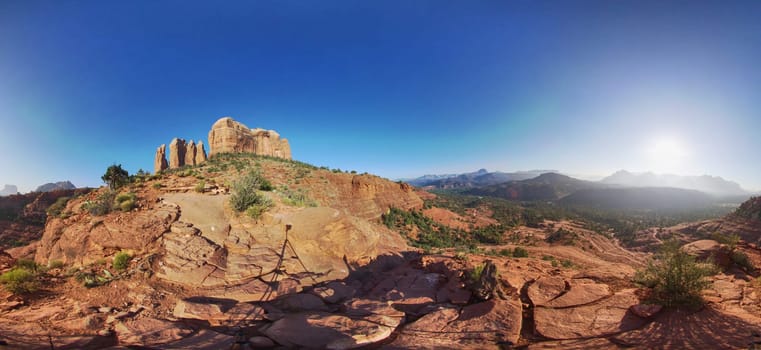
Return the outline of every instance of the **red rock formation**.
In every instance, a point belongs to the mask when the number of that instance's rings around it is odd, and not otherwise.
[[[250,129],[243,124],[236,121],[229,117],[224,117],[214,123],[208,137],[210,145],[210,156],[219,153],[251,153],[288,159],[291,159],[291,153],[289,144],[287,139],[281,139],[279,134],[273,130],[266,130],[258,128],[254,129]]]
[[[207,159],[206,150],[205,150],[203,141],[199,141],[196,145],[195,162],[196,165],[200,164],[206,161]]]
[[[168,168],[168,163],[166,157],[166,146],[167,145],[163,144],[157,148],[156,153],[154,159],[154,173],[158,173]]]
[[[185,165],[186,145],[185,140],[183,139],[174,138],[170,144],[170,158],[169,162],[170,168],[178,168]]]

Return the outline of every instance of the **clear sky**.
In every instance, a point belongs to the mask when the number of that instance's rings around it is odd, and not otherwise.
[[[47,181],[71,180],[77,186],[100,186],[100,176],[111,163],[121,163],[128,171],[151,170],[155,147],[176,137],[206,140],[210,125],[221,116],[230,116],[252,127],[275,129],[290,140],[294,158],[317,165],[374,173],[394,179],[426,174],[472,171],[482,167],[504,171],[549,168],[572,174],[605,175],[620,169],[697,175],[710,174],[734,180],[751,189],[761,189],[761,1],[624,1],[240,1],[211,2],[177,1],[58,1],[4,0],[0,5],[0,184],[17,184],[24,193]]]

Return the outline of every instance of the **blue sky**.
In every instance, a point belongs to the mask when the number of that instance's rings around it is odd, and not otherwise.
[[[217,4],[188,1],[0,1],[0,184],[16,184],[25,192],[47,181],[70,180],[79,186],[97,186],[108,164],[120,163],[132,173],[140,168],[151,170],[155,147],[176,137],[206,140],[210,125],[221,116],[230,116],[252,127],[275,129],[290,140],[294,158],[318,165],[373,173],[392,178],[487,169],[504,171],[549,168],[580,175],[605,175],[620,169],[677,173],[688,175],[712,174],[737,181],[747,188],[761,189],[761,114],[761,2],[755,1],[376,1],[246,1]]]

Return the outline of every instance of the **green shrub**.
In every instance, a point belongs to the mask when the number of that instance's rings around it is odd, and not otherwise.
[[[236,211],[241,212],[248,210],[252,206],[257,208],[252,210],[252,213],[258,211],[257,217],[265,210],[271,206],[271,201],[257,192],[263,188],[269,188],[271,191],[271,184],[257,172],[251,172],[232,185],[233,193],[230,199],[230,203]]]
[[[474,267],[474,268],[468,272],[468,277],[471,282],[474,283],[480,280],[482,274],[486,265],[486,263],[475,266]]]
[[[529,252],[525,249],[521,247],[516,247],[513,251],[513,257],[518,258],[522,258],[527,257],[529,256]]]
[[[740,236],[736,234],[722,234],[718,232],[714,232],[710,237],[720,243],[725,244],[730,251],[734,251],[736,247],[740,240]]]
[[[278,191],[281,195],[285,204],[288,205],[300,207],[314,207],[318,204],[313,200],[305,193],[301,190],[295,191],[288,189],[287,187],[283,187],[282,189]]]
[[[16,267],[0,275],[0,281],[8,291],[14,294],[25,294],[33,292],[38,289],[38,284],[36,280],[36,274],[28,269],[19,267]]]
[[[37,272],[41,266],[32,260],[26,259],[18,259],[15,265],[16,268],[24,269],[33,272]]]
[[[119,207],[121,211],[127,212],[133,209],[135,205],[135,202],[132,200],[126,200],[128,201],[121,202],[119,205]]]
[[[159,189],[163,187],[163,184],[162,184],[158,182],[157,182],[152,185],[152,187],[155,189]]]
[[[196,185],[194,189],[196,191],[194,192],[203,193],[205,190],[206,183],[205,180],[201,180]]]
[[[61,268],[65,265],[64,264],[61,260],[53,260],[48,262],[48,268],[50,269]]]
[[[270,199],[260,195],[260,200],[258,203],[250,205],[246,210],[246,215],[254,219],[259,219],[263,213],[267,211],[273,205]]]
[[[668,307],[679,306],[695,306],[702,303],[700,292],[711,284],[707,277],[716,273],[717,269],[713,264],[701,263],[697,262],[696,258],[681,250],[677,241],[670,241],[663,244],[655,260],[651,260],[645,268],[636,272],[634,282],[653,290],[652,301]]]
[[[135,205],[136,199],[136,193],[122,193],[116,196],[113,208],[118,209],[122,211],[129,211],[133,209]]]
[[[59,217],[62,213],[71,197],[59,197],[46,211],[47,215],[53,217]]]
[[[110,190],[104,192],[100,195],[93,201],[87,201],[82,205],[82,209],[89,212],[91,215],[98,216],[108,214],[112,210],[115,197],[116,197],[116,193]]]
[[[119,252],[114,256],[112,265],[114,269],[119,270],[123,270],[127,268],[131,259],[131,257],[128,253],[124,252]]]
[[[738,251],[733,251],[731,255],[731,260],[737,265],[747,271],[751,272],[755,270],[755,268],[749,258],[744,252]]]

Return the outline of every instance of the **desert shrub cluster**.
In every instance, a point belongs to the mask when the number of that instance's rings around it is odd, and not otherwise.
[[[252,218],[257,219],[266,211],[274,205],[271,200],[258,191],[268,191],[272,190],[272,184],[258,172],[252,171],[235,182],[232,187],[233,192],[229,202],[235,210],[239,212],[244,212]]]
[[[681,250],[678,241],[670,241],[663,244],[655,259],[650,261],[646,267],[635,274],[634,281],[647,288],[651,289],[653,301],[668,307],[698,305],[702,303],[700,292],[710,285],[709,276],[714,275],[718,271],[715,265],[697,261],[695,257]]]

